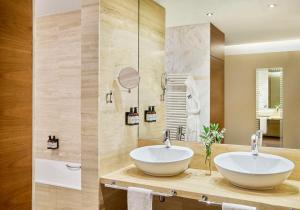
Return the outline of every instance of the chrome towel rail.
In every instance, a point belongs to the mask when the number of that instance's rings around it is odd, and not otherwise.
[[[68,169],[72,171],[76,171],[81,170],[81,165],[76,164],[74,165],[68,163],[64,165],[68,168]]]
[[[222,207],[222,203],[220,203],[209,201],[207,196],[206,195],[202,195],[202,199],[198,201],[201,203],[205,204],[209,206],[213,206]]]
[[[154,196],[167,197],[172,197],[177,195],[177,194],[176,190],[171,190],[170,193],[164,193],[156,192],[152,192],[153,197]],[[116,189],[123,190],[127,191],[129,189],[126,187],[124,187],[116,185],[116,182],[112,182],[111,184],[106,184],[103,186],[110,188]]]

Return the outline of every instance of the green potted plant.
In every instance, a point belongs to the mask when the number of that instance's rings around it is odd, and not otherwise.
[[[220,144],[224,138],[225,128],[224,128],[220,130],[219,125],[219,124],[212,123],[208,126],[203,126],[203,129],[200,136],[202,144],[204,145],[206,154],[205,161],[205,163],[208,167],[209,171],[209,175],[211,175],[212,169],[211,161],[212,151],[212,146],[215,142],[216,143]]]

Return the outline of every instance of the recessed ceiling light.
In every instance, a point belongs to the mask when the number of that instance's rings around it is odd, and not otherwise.
[[[205,14],[210,17],[214,15],[214,14],[210,12],[210,13]]]
[[[271,4],[267,5],[271,8],[273,8],[277,6],[277,5],[273,3],[274,4]]]

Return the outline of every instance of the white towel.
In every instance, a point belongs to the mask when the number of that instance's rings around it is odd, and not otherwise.
[[[223,203],[222,206],[222,210],[256,210],[256,207],[252,207],[248,206],[235,204],[227,203]]]
[[[193,77],[189,76],[185,82],[186,88],[186,106],[187,112],[186,129],[185,140],[188,141],[194,141],[199,139],[201,132],[201,126],[200,113],[201,109],[200,106],[200,102],[198,93],[199,91]]]
[[[267,132],[267,117],[260,117],[260,129],[263,133],[264,134],[268,133]]]
[[[127,196],[128,210],[152,210],[152,190],[145,189],[141,188],[132,187],[128,187]]]

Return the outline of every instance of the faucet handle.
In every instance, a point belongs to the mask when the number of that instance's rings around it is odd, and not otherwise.
[[[163,134],[164,134],[164,139],[170,138],[170,129],[166,129]]]

